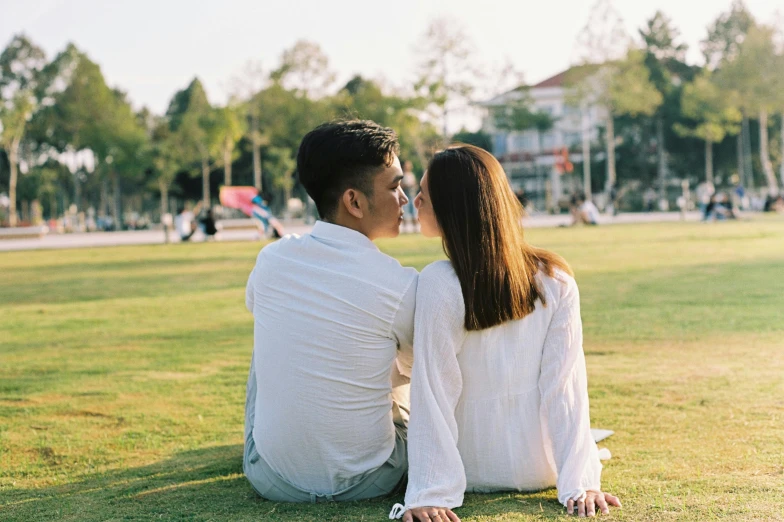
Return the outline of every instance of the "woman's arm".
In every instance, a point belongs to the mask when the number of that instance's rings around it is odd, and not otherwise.
[[[571,277],[562,277],[560,298],[556,304],[552,298],[548,305],[557,305],[546,334],[540,372],[539,387],[541,398],[540,415],[545,439],[552,442],[552,453],[556,464],[558,497],[559,501],[566,506],[570,500],[584,499],[588,490],[600,491],[601,466],[598,451],[590,432],[590,424],[586,369],[582,343],[582,325],[580,315],[579,291],[575,282]]]
[[[442,265],[428,267],[420,276],[417,291],[414,338],[415,355],[412,374],[411,400],[411,415],[408,433],[409,481],[406,496],[406,509],[428,506],[451,508],[461,506],[466,485],[465,473],[457,446],[458,434],[455,411],[462,389],[462,377],[457,357],[465,337],[464,323],[464,306],[459,284],[453,272]]]

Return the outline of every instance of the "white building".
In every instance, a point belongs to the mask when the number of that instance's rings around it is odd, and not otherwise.
[[[499,95],[478,105],[488,109],[483,120],[482,130],[492,136],[493,153],[500,161],[515,187],[524,189],[538,211],[551,208],[556,200],[564,199],[564,194],[582,190],[582,169],[577,166],[573,175],[566,177],[560,175],[554,167],[564,147],[568,150],[568,157],[573,164],[582,162],[582,144],[583,132],[587,133],[595,155],[601,123],[604,119],[602,109],[595,106],[586,107],[584,111],[568,102],[568,89],[564,80],[573,69],[562,72],[530,87],[521,87]],[[493,112],[525,97],[530,100],[533,112],[545,112],[554,119],[552,128],[543,132],[533,129],[521,131],[507,131],[496,128]]]

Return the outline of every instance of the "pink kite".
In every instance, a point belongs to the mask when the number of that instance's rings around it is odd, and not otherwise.
[[[252,218],[254,205],[252,201],[258,194],[257,188],[249,186],[225,186],[220,188],[219,200],[223,206],[240,210],[248,216]]]

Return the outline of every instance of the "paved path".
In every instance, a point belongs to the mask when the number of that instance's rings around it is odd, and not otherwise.
[[[160,244],[164,243],[164,235],[162,230],[146,230],[142,231],[106,232],[64,234],[51,234],[39,239],[12,239],[0,240],[0,252],[5,251],[48,249],[80,248],[129,245]],[[661,222],[673,222],[681,220],[680,213],[671,212],[667,213],[626,213],[612,217],[601,215],[600,224],[619,224]],[[531,228],[556,227],[569,224],[571,219],[569,215],[539,215],[526,218],[524,222],[525,226]],[[253,241],[258,239],[255,231],[250,229],[222,231],[220,241]],[[285,232],[301,234],[309,232],[312,226],[298,223],[285,225]],[[700,216],[699,212],[690,212],[685,215],[687,221],[698,221]],[[414,231],[409,227],[408,232]]]

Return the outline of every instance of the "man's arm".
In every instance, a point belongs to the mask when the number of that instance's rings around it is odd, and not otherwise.
[[[393,326],[393,334],[396,338],[398,343],[398,349],[396,361],[398,372],[408,380],[410,380],[413,361],[414,316],[416,305],[417,277],[415,277],[401,300],[400,306],[396,315]]]
[[[245,300],[248,311],[252,313],[253,311],[255,300],[255,292],[254,277],[256,269],[255,265],[248,279],[246,287],[246,296]]]

